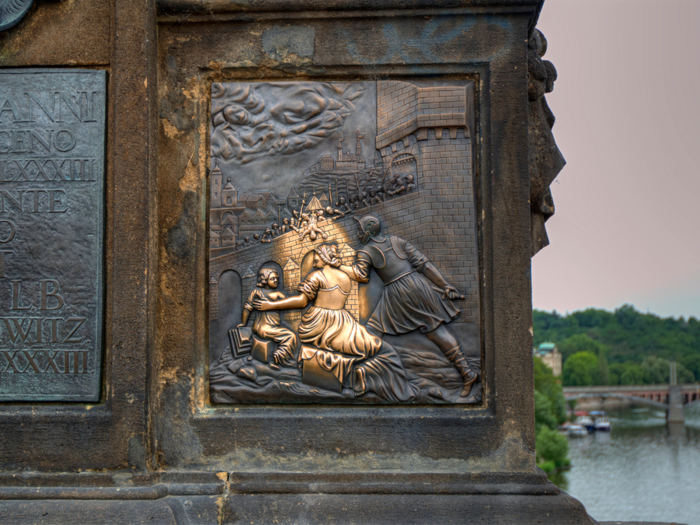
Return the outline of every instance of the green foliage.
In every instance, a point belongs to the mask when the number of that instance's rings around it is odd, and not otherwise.
[[[556,467],[556,463],[553,461],[545,461],[543,462],[538,464],[538,465],[545,473],[549,474],[555,471]]]
[[[633,385],[638,385],[643,384],[644,376],[644,372],[641,366],[630,362],[624,363],[616,363],[610,366],[610,374],[611,382],[608,384]]]
[[[631,305],[624,305],[613,312],[591,308],[565,315],[534,310],[533,317],[534,341],[536,346],[545,341],[555,341],[564,361],[564,385],[603,384],[622,385],[664,383],[668,381],[668,362],[677,361],[678,383],[700,382],[700,322],[694,318],[661,318],[655,315],[641,313]],[[590,359],[569,365],[567,375],[567,363],[572,356],[582,352],[594,355],[598,360],[595,373],[590,370]],[[586,365],[583,371],[575,370],[581,364]]]
[[[585,333],[578,333],[580,334],[575,334],[563,340],[556,345],[564,360],[565,360],[573,354],[581,352],[588,352],[598,356],[602,353],[605,353],[607,350],[606,346],[595,340]]]
[[[539,358],[535,357],[534,362],[535,388],[535,401],[536,423],[538,429],[542,424],[552,429],[555,429],[566,420],[566,404],[561,385],[559,381],[554,375],[551,369],[544,364]]]
[[[535,391],[535,416],[536,428],[538,431],[541,426],[546,426],[549,428],[557,428],[558,422],[553,409],[553,405],[549,398],[544,394],[536,390]]]
[[[700,350],[697,354],[691,355],[686,356],[680,359],[680,363],[692,373],[694,377],[700,380]]]
[[[568,454],[569,446],[567,438],[558,432],[546,426],[542,426],[537,432],[536,439],[537,463],[544,471],[543,462],[553,462],[555,468],[560,468],[569,464]]]
[[[535,385],[535,409],[537,464],[548,473],[568,464],[568,443],[565,437],[557,432],[558,426],[566,420],[566,403],[560,382],[553,374],[552,370],[543,363],[539,358],[534,357]]]
[[[599,375],[598,371],[599,365],[598,357],[590,352],[585,351],[578,352],[570,356],[565,362],[563,368],[563,381],[566,386],[587,386],[599,384]]]
[[[643,379],[645,384],[661,384],[668,383],[669,379],[669,366],[668,361],[658,357],[650,356],[644,359],[641,366],[643,373]]]
[[[655,356],[651,356],[644,359],[641,365],[643,373],[644,384],[667,384],[669,381],[670,366],[670,361]],[[676,368],[677,374],[677,383],[691,383],[695,380],[695,376],[682,362],[677,364]]]
[[[610,384],[610,372],[608,363],[606,355],[608,349],[601,349],[598,355],[598,362],[597,379],[599,384],[606,385]]]

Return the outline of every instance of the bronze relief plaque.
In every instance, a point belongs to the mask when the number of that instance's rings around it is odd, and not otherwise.
[[[209,308],[210,396],[213,403],[477,403],[481,401],[481,365],[479,271],[472,150],[474,123],[474,86],[471,80],[383,80],[354,82],[251,82],[213,83],[211,95],[211,152],[209,226]]]
[[[25,70],[0,71],[0,401],[98,401],[100,394],[102,336],[103,258],[103,214],[106,75],[104,71],[78,70]]]

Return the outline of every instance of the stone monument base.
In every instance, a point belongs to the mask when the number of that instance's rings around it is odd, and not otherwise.
[[[595,525],[582,504],[550,483],[544,474],[520,475],[409,474],[389,473],[240,473],[182,472],[157,475],[134,473],[117,473],[110,475],[39,475],[25,474],[7,477],[0,492],[0,523],[101,523],[202,524],[344,524],[435,524],[480,523],[518,525]]]

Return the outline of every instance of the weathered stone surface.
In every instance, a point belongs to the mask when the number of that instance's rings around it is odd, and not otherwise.
[[[0,408],[0,464],[5,472],[31,469],[54,472],[96,469],[104,470],[146,465],[148,459],[146,423],[147,381],[151,310],[155,294],[147,293],[149,284],[155,277],[150,216],[155,206],[153,193],[148,190],[153,168],[153,148],[148,149],[152,134],[149,118],[155,86],[155,71],[147,67],[155,45],[155,13],[139,1],[71,0],[59,2],[42,2],[18,25],[0,34],[0,63],[5,67],[62,67],[66,72],[78,66],[107,71],[107,123],[105,177],[105,301],[104,343],[105,355],[104,395],[99,403],[3,403]]]
[[[30,9],[33,3],[33,0],[0,0],[0,31],[3,31],[17,25]]]
[[[104,72],[84,70],[0,70],[0,124],[0,320],[0,401],[95,401],[99,400],[102,359],[104,150],[105,139],[106,85]]]
[[[4,67],[94,66],[103,66],[109,63],[110,20],[112,9],[110,0],[74,0],[48,1],[35,2],[34,8],[15,26],[0,33],[0,45],[2,49],[0,61]]]
[[[543,34],[534,28],[528,42],[528,98],[530,102],[529,121],[529,157],[531,220],[531,252],[533,256],[543,248],[549,244],[545,223],[555,212],[550,186],[566,163],[563,156],[557,146],[552,131],[555,119],[546,101],[545,94],[553,90],[557,74],[555,67],[550,61],[542,59],[547,49],[547,42]]]
[[[0,408],[0,493],[5,521],[180,522],[381,522],[385,523],[491,521],[506,523],[591,523],[582,506],[557,490],[535,466],[529,282],[531,217],[528,153],[527,41],[541,6],[539,1],[315,0],[250,2],[243,0],[72,0],[39,3],[20,24],[0,35],[0,64],[6,67],[89,67],[108,71],[105,204],[105,255],[104,394],[99,404],[61,403],[3,404]],[[463,308],[479,329],[472,339],[482,371],[482,400],[477,404],[351,406],[335,404],[210,403],[209,332],[213,258],[209,258],[212,86],[217,83],[266,83],[279,81],[313,83],[458,82],[474,84],[473,127],[469,127],[473,180],[476,254],[462,250],[457,256],[477,264],[456,278],[477,282],[478,304]],[[303,259],[273,261],[286,276],[303,271]],[[254,380],[258,369],[247,364],[226,369]],[[258,272],[253,259],[241,267],[243,281]],[[356,247],[347,242],[343,257],[353,258]],[[401,228],[399,213],[391,219]]]

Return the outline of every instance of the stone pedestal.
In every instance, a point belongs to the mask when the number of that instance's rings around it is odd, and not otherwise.
[[[543,93],[551,88],[546,68],[527,74],[547,48],[534,29],[542,2],[536,0],[79,0],[35,3],[23,20],[1,34],[2,68],[80,68],[107,72],[104,158],[104,307],[99,322],[102,379],[97,402],[4,400],[0,405],[0,517],[4,523],[496,523],[593,524],[582,505],[552,485],[535,464],[530,255],[544,245],[544,221],[550,214],[547,194],[559,161],[531,169],[554,149]],[[285,140],[263,151],[267,135],[236,134],[256,119],[261,106],[221,109],[222,119],[214,122],[212,99],[220,85],[264,83],[265,89],[301,82],[333,91],[338,84],[365,83],[375,111],[363,123],[376,127],[375,150],[369,152],[360,132],[331,160],[393,168],[392,201],[366,196],[365,211],[381,214],[388,232],[415,243],[457,288],[452,297],[462,317],[449,325],[465,355],[442,351],[428,341],[400,356],[406,362],[420,351],[440,370],[441,395],[421,402],[346,398],[334,391],[329,401],[301,393],[297,369],[283,368],[278,378],[267,367],[247,365],[240,384],[223,393],[236,402],[219,402],[211,395],[212,371],[228,368],[227,333],[254,287],[260,268],[274,268],[280,276],[279,292],[291,297],[313,268],[313,250],[322,242],[290,232],[264,234],[265,243],[254,244],[254,221],[281,222],[283,208],[304,195],[249,195],[246,202],[266,207],[262,217],[249,213],[212,160],[212,129],[225,129],[243,150],[260,149],[260,157],[305,146],[293,138],[331,125],[329,119],[294,128],[298,114],[309,109],[293,100],[290,109],[269,108],[271,122],[285,122]],[[346,265],[358,257],[357,222],[352,214],[337,216],[328,225]],[[356,282],[347,291],[346,312],[364,327],[380,294]],[[465,357],[481,373],[470,397],[459,398]],[[35,304],[55,308],[57,290],[37,276]],[[258,174],[275,191],[274,180],[300,168],[293,159]],[[65,111],[74,116],[87,109],[87,88],[66,95]],[[10,300],[17,269],[7,254],[0,289]],[[29,95],[5,103],[1,118],[18,120]],[[249,395],[254,384],[276,381],[274,396],[264,399]],[[342,111],[329,98],[315,102],[340,112],[355,111],[355,96],[348,92]],[[49,92],[37,93],[32,112],[51,113]],[[304,322],[301,309],[285,314],[282,319],[294,329]],[[360,179],[350,178],[347,190],[363,192]],[[79,243],[65,250],[65,258],[80,257]],[[72,319],[80,315],[56,308],[55,318]],[[51,345],[92,345],[63,338]],[[86,288],[77,286],[70,293],[79,301]],[[0,374],[15,374],[4,361]]]

